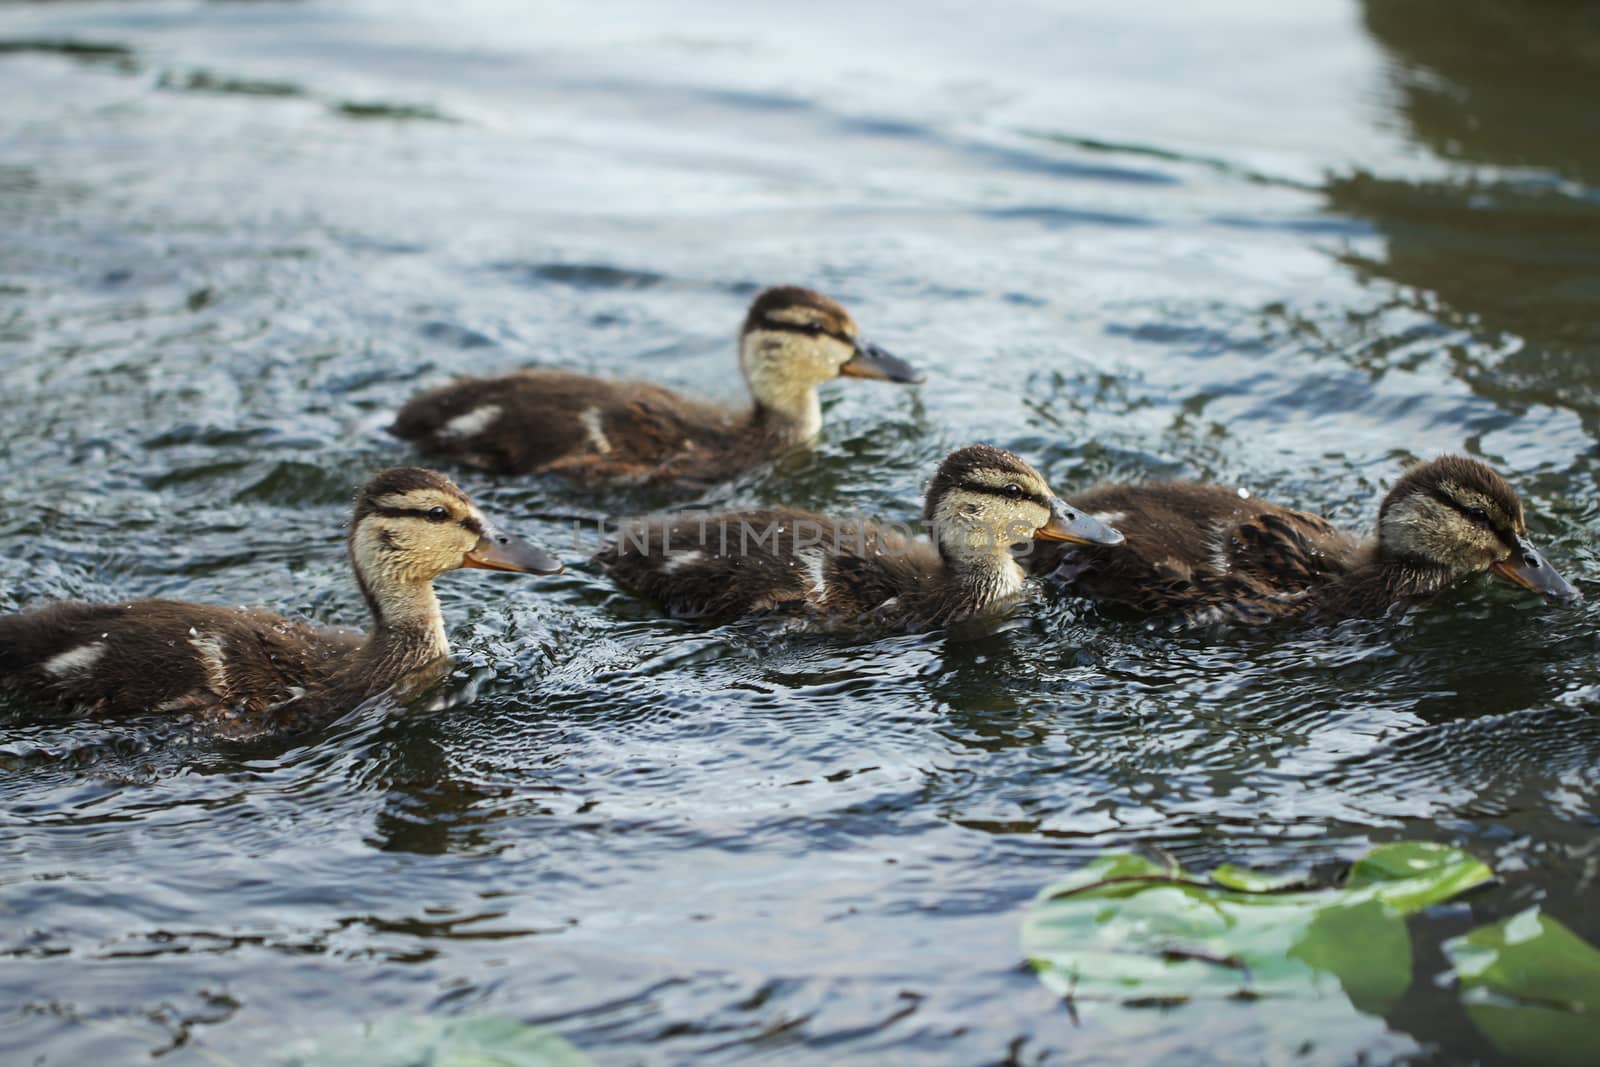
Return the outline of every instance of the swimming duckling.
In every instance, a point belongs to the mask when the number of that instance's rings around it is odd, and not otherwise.
[[[1254,625],[1285,618],[1323,621],[1383,615],[1397,605],[1433,594],[1462,578],[1485,571],[1556,601],[1578,599],[1578,594],[1529,542],[1522,502],[1510,485],[1486,464],[1463,456],[1446,456],[1411,468],[1382,500],[1376,538],[1365,542],[1312,514],[1257,500],[1235,489],[1189,483],[1103,486],[1075,496],[1075,505],[1119,527],[1128,540],[1116,553],[1068,546],[1057,552],[1048,547],[1031,558],[1033,573],[1049,576],[1069,592],[1150,612],[1179,611],[1197,621],[1224,620]]]
[[[595,561],[620,585],[658,599],[675,617],[720,622],[768,611],[826,621],[863,620],[913,629],[934,628],[1001,609],[1021,593],[1025,575],[1013,551],[1036,539],[1116,546],[1123,539],[1118,532],[1062,502],[1033,468],[1014,454],[985,444],[960,448],[944,460],[928,489],[924,513],[933,543],[913,539],[909,531],[778,508],[627,522]]]
[[[294,621],[270,612],[156,599],[108,604],[60,603],[0,618],[0,691],[14,698],[87,714],[133,714],[152,711],[191,713],[246,733],[293,727],[320,713],[341,712],[387,689],[411,671],[442,660],[449,651],[432,579],[461,567],[543,574],[560,573],[562,565],[542,550],[497,530],[465,494],[442,474],[418,468],[392,468],[375,475],[358,493],[348,535],[349,556],[373,620],[370,634]]]
[[[463,378],[413,398],[400,411],[389,431],[429,452],[497,473],[553,472],[590,485],[678,480],[706,483],[732,475],[815,437],[822,427],[817,385],[842,375],[914,384],[924,379],[910,364],[861,339],[855,322],[839,303],[813,290],[788,286],[763,290],[751,305],[739,338],[740,366],[753,400],[751,409],[731,409],[703,402],[648,383],[590,376],[549,368],[531,368],[492,378]]]

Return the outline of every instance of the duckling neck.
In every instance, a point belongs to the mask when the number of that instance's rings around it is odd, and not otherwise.
[[[792,443],[807,440],[820,433],[822,423],[820,401],[815,384],[785,376],[776,369],[786,366],[780,352],[766,350],[782,346],[757,338],[745,338],[741,343],[741,364],[754,404],[754,422],[767,434]]]
[[[363,576],[360,584],[375,622],[363,656],[375,680],[385,686],[403,673],[448,654],[449,650],[438,600],[429,581],[413,581],[385,587],[378,593]]]
[[[951,552],[941,544],[940,550],[951,587],[952,617],[980,614],[1018,596],[1023,590],[1025,575],[1019,563],[1006,548],[975,556]]]
[[[1461,576],[1449,568],[1437,564],[1405,559],[1387,559],[1379,562],[1374,569],[1379,572],[1384,585],[1394,599],[1431,595],[1439,592]]]
[[[1375,548],[1340,580],[1324,588],[1308,605],[1312,616],[1330,612],[1337,616],[1374,617],[1384,615],[1398,604],[1437,593],[1459,577],[1449,569],[1433,563],[1392,555]]]

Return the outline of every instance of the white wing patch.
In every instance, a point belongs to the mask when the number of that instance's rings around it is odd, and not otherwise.
[[[1229,575],[1232,570],[1232,561],[1230,548],[1232,527],[1223,521],[1213,525],[1207,532],[1206,538],[1208,558],[1215,573],[1219,576]]]
[[[603,428],[600,409],[596,407],[590,407],[581,412],[578,418],[595,450],[600,453],[604,454],[612,451],[612,446]]]
[[[106,644],[102,642],[95,642],[85,645],[81,645],[60,653],[45,661],[42,666],[43,671],[59,678],[72,674],[87,673],[106,651]]]
[[[481,433],[497,420],[503,410],[499,405],[489,404],[474,409],[447,421],[440,429],[440,433],[452,436],[469,437]]]
[[[663,563],[664,572],[670,574],[676,573],[682,569],[696,565],[705,559],[705,554],[698,550],[681,550],[668,553]]]
[[[826,597],[827,586],[823,571],[825,558],[821,550],[807,549],[796,553],[806,575],[813,584],[809,595],[816,600],[822,600]]]
[[[189,642],[199,656],[199,663],[207,678],[208,687],[219,696],[225,696],[230,690],[225,653],[222,646],[222,636],[214,634],[198,634],[191,628]]]

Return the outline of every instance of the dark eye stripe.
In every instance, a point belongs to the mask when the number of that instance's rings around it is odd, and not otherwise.
[[[1509,532],[1498,523],[1494,516],[1490,515],[1485,519],[1479,518],[1470,513],[1475,509],[1459,502],[1441,492],[1435,491],[1432,495],[1439,501],[1452,509],[1474,525],[1483,525],[1486,521],[1489,531],[1505,544],[1514,548],[1518,539],[1515,532]]]
[[[1003,489],[979,483],[966,482],[960,484],[960,488],[967,492],[996,497],[1010,501],[1027,500],[1047,509],[1051,506],[1047,499],[1037,494],[1030,492],[1025,489],[1021,497],[1014,497]]]
[[[392,518],[411,518],[436,523],[455,522],[454,517],[448,514],[440,518],[430,514],[431,509],[396,508],[381,506],[373,506],[369,514]],[[473,529],[481,535],[481,525],[474,519],[470,517],[459,521],[459,524],[468,529]]]
[[[829,329],[818,324],[810,325],[775,321],[770,319],[762,319],[762,328],[768,330],[795,333],[811,337],[827,336],[851,346],[855,344],[854,339],[834,330]]]

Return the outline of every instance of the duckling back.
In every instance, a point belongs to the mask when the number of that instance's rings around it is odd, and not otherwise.
[[[839,520],[790,509],[773,508],[716,514],[679,516],[624,522],[615,539],[598,553],[594,560],[620,585],[656,600],[674,617],[718,623],[752,615],[773,613],[837,621],[866,617],[926,584],[943,569],[933,548],[858,519]]]
[[[463,378],[413,398],[399,412],[389,431],[431,453],[499,474],[557,473],[583,483],[640,483],[678,477],[719,475],[739,459],[751,462],[766,455],[761,432],[748,414],[693,400],[649,383],[592,377],[553,369],[529,369],[498,378]]]
[[[1041,545],[1029,560],[1029,569],[1073,594],[1150,613],[1179,612],[1195,618],[1224,617],[1243,622],[1259,622],[1301,612],[1310,593],[1344,575],[1363,558],[1363,542],[1318,516],[1260,500],[1231,487],[1190,483],[1161,483],[1148,485],[1108,485],[1074,495],[1072,502],[1122,531],[1127,541],[1115,550],[1083,545]]]
[[[17,699],[79,714],[133,714],[143,712],[219,709],[248,716],[303,695],[307,687],[327,683],[337,663],[364,642],[360,633],[298,624],[267,612],[244,611],[164,600],[145,600],[110,604],[58,603],[28,612],[0,617],[0,688]]]

